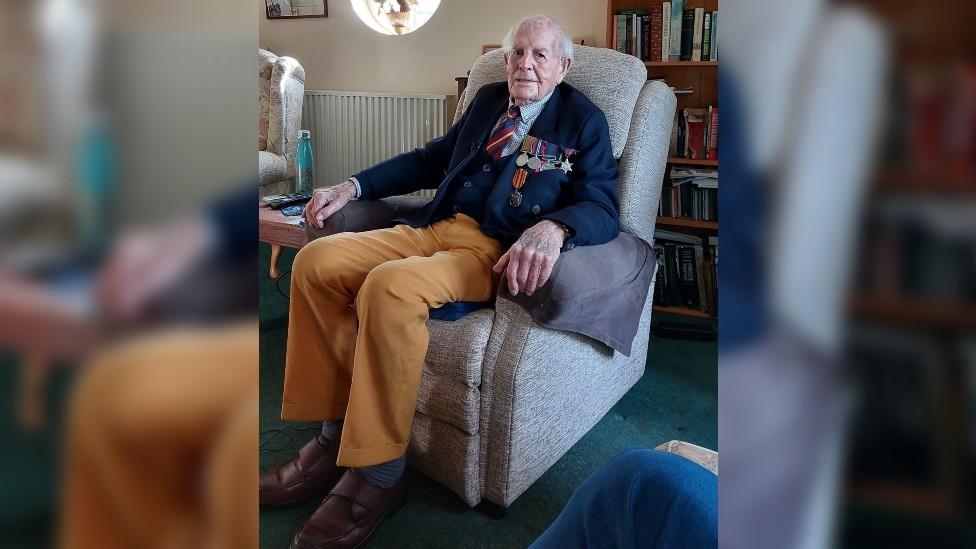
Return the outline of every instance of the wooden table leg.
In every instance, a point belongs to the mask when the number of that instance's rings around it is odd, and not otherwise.
[[[278,260],[281,252],[282,246],[279,244],[271,244],[271,254],[270,263],[269,274],[272,279],[277,279],[281,276],[281,272],[278,268]]]
[[[46,389],[51,365],[47,359],[36,356],[26,356],[21,367],[21,377],[19,391],[18,416],[21,427],[30,432],[36,432],[46,424]]]

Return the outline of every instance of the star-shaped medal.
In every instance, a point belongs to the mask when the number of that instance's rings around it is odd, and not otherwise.
[[[571,170],[572,172],[572,167],[571,163],[568,158],[561,162],[560,169],[561,169],[568,174]]]

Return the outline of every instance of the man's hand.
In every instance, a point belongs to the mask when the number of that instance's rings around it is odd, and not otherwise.
[[[544,220],[525,230],[518,240],[499,260],[493,268],[496,273],[504,272],[510,293],[515,297],[521,289],[527,295],[532,295],[535,290],[546,283],[560,255],[560,250],[566,239],[566,233],[559,224],[549,220]]]
[[[324,222],[334,213],[340,209],[350,200],[354,199],[356,195],[356,188],[352,181],[348,180],[340,184],[331,187],[315,189],[304,211],[304,217],[307,222],[320,229],[324,226]]]
[[[133,233],[123,237],[110,254],[109,260],[98,275],[96,291],[104,314],[111,322],[123,323],[137,320],[145,311],[146,306],[163,292],[167,290],[189,271],[191,267],[215,246],[213,231],[203,217],[195,217],[160,228]]]

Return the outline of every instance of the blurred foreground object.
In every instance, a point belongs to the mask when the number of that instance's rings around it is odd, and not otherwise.
[[[725,11],[721,37],[724,59],[720,72],[722,193],[721,199],[723,262],[719,269],[720,295],[719,425],[724,480],[720,494],[720,546],[753,549],[790,547],[819,548],[832,545],[849,397],[842,370],[843,320],[857,226],[866,191],[865,177],[875,145],[886,54],[883,33],[871,17],[858,10],[815,0],[782,3],[765,0],[743,0]]]
[[[257,542],[219,535],[228,521],[193,503],[233,497],[245,505],[255,466],[249,464],[239,479],[220,481],[208,467],[230,431],[256,436],[256,416],[246,429],[212,417],[234,418],[240,400],[219,397],[236,386],[239,398],[256,396],[256,328],[240,339],[224,335],[229,324],[256,314],[255,266],[256,248],[254,137],[254,54],[258,25],[253,13],[225,0],[204,3],[97,0],[44,0],[36,2],[6,2],[0,24],[0,311],[0,353],[7,365],[22,365],[19,385],[12,393],[21,424],[12,424],[4,471],[0,544],[24,547],[51,545],[43,527],[55,521],[59,457],[52,453],[60,424],[84,423],[65,458],[86,487],[96,487],[110,521],[98,523],[94,504],[81,510],[89,547],[150,546],[130,538],[172,501],[172,489],[186,495],[178,521],[203,524],[209,532],[190,542],[198,547],[210,539],[227,539],[226,547]],[[118,456],[119,448],[106,440],[147,418],[142,412],[153,413],[145,433],[164,446],[154,450],[167,459],[145,458],[145,479],[125,471],[100,469]],[[228,190],[247,184],[249,212],[236,218],[221,207],[205,207]],[[136,402],[124,395],[100,396],[103,402],[91,403],[95,385],[135,388],[142,376],[157,376]],[[60,400],[76,377],[80,382],[81,418],[60,418]],[[166,341],[172,362],[152,370],[149,352],[123,351],[139,344],[158,350],[157,337]],[[128,243],[117,249],[141,249],[140,269],[114,269],[128,253],[111,253],[115,239]],[[187,480],[153,493],[143,488],[156,474],[151,467],[163,467],[160,479],[179,473]],[[179,450],[201,427],[215,439]],[[197,393],[215,401],[217,409],[181,401]],[[100,374],[107,357],[119,357],[114,375]],[[100,276],[112,279],[102,295],[94,292]],[[166,324],[182,324],[182,336],[171,336]],[[225,344],[224,352],[202,350],[211,342]],[[180,380],[192,385],[184,391],[169,391]],[[257,447],[241,453],[237,458],[255,457]],[[83,368],[91,356],[97,356],[95,369]],[[45,389],[47,373],[60,383]],[[180,414],[198,413],[196,422]],[[83,367],[53,370],[50,365]],[[99,275],[106,269],[122,276]]]
[[[810,0],[782,6],[763,0],[745,0],[727,11],[722,31],[724,66],[733,68],[734,84],[723,88],[723,144],[740,137],[750,160],[736,173],[723,158],[723,244],[722,299],[732,299],[722,309],[719,339],[727,341],[720,354],[720,431],[723,459],[721,545],[728,547],[821,547],[834,544],[857,547],[976,546],[976,489],[972,473],[976,460],[976,362],[972,343],[976,329],[976,64],[976,37],[970,32],[976,8],[971,2],[923,3],[879,0],[835,4]],[[743,109],[737,132],[725,91],[740,91]]]
[[[218,549],[257,547],[257,425],[258,421],[257,376],[258,354],[257,323],[246,322],[219,329],[170,331],[130,341],[97,357],[77,387],[69,411],[61,547],[68,549],[102,549],[144,547],[198,547]]]
[[[842,539],[848,545],[860,547],[930,546],[947,547],[976,547],[976,370],[973,342],[976,338],[976,38],[971,31],[976,8],[972,2],[944,2],[937,6],[898,1],[866,0],[862,2],[882,22],[891,39],[894,70],[886,83],[884,122],[886,130],[875,168],[870,175],[871,195],[858,248],[856,290],[849,303],[850,325],[847,335],[851,372],[857,393],[846,470],[846,511]]]

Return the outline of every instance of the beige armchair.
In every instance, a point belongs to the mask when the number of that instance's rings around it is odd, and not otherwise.
[[[260,196],[293,192],[293,179],[295,175],[294,161],[301,123],[305,75],[303,67],[293,58],[277,56],[270,51],[259,49],[258,54],[259,98],[258,152]]]
[[[408,453],[408,464],[454,491],[470,507],[484,500],[506,508],[600,420],[643,374],[648,348],[653,292],[648,293],[629,358],[588,337],[539,326],[522,307],[499,295],[492,308],[475,311],[454,322],[428,320],[430,342],[422,376]],[[608,117],[613,153],[620,165],[619,192],[622,230],[651,242],[676,103],[674,93],[663,82],[647,81],[646,67],[637,59],[608,49],[575,46],[575,61],[566,80],[589,97]],[[309,228],[310,239],[336,231],[363,230],[383,225],[374,212],[387,208],[386,222],[426,199],[415,197],[399,197],[373,203],[352,203],[330,219],[325,232]],[[483,84],[505,80],[505,69],[500,49],[480,56],[471,68],[468,86],[460,99],[456,121]],[[356,216],[356,212],[373,214],[371,221]]]

